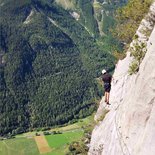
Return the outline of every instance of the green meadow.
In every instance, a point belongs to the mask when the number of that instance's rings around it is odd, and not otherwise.
[[[61,134],[48,135],[46,136],[45,137],[48,143],[52,150],[51,152],[43,154],[46,155],[65,155],[68,151],[68,147],[70,143],[74,141],[78,141],[83,137],[84,133],[83,127],[85,127],[90,124],[93,120],[94,115],[93,117],[93,115],[86,118],[82,119],[81,119],[76,123],[67,126],[51,129],[51,131],[60,131],[63,133]],[[19,135],[17,135],[16,138],[13,139],[3,140],[0,141],[0,155],[40,155],[37,145],[33,137],[34,137],[36,132],[30,132]],[[37,132],[41,134],[43,133],[41,132]]]
[[[52,149],[53,150],[50,154],[49,152],[48,155],[63,155],[67,153],[68,151],[68,147],[71,142],[80,140],[82,137],[84,132],[81,130],[82,131],[78,130],[80,131],[72,131],[61,134],[52,135],[46,136],[46,139],[48,143]]]
[[[12,139],[0,141],[0,155],[39,155],[39,153],[35,140],[32,138],[14,138],[16,139]]]

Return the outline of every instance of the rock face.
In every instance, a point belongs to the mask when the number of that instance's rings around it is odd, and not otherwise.
[[[110,101],[111,105],[109,107],[105,107],[104,98],[102,100],[99,108],[95,117],[95,121],[100,117],[105,109],[111,110],[107,114],[103,121],[100,121],[93,131],[88,155],[151,155],[155,155],[155,29],[154,25],[155,7],[155,3],[153,3],[151,7],[151,11],[147,17],[152,17],[143,20],[142,23],[137,31],[137,35],[139,36],[139,40],[147,42],[147,52],[140,66],[140,69],[138,73],[131,76],[128,73],[129,66],[132,60],[129,50],[125,59],[118,62],[117,66],[114,73],[114,80],[112,83],[112,88],[111,92]],[[151,33],[150,37],[143,35],[141,29],[149,29]]]

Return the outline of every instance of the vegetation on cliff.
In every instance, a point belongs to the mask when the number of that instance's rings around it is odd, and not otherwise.
[[[127,44],[131,42],[135,33],[138,28],[141,21],[148,12],[150,6],[152,2],[152,0],[129,0],[127,4],[123,7],[117,10],[116,21],[117,19],[117,25],[114,31],[115,36],[121,41],[127,43]]]

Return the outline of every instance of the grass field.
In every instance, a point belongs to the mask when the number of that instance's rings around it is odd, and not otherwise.
[[[77,129],[81,129],[83,125],[84,126],[85,126],[94,121],[94,114],[92,115],[87,117],[83,119],[81,119],[76,123],[66,126],[57,128],[51,129],[51,131],[60,131],[64,132]]]
[[[66,152],[67,154],[68,148],[69,143],[71,143],[71,142],[80,140],[83,136],[83,133],[85,133],[81,130],[76,131],[76,130],[74,131],[66,132],[62,134],[59,134],[46,136],[46,140],[47,138],[48,143],[52,149],[53,150],[50,155],[65,155]]]
[[[17,139],[13,139],[0,141],[0,155],[40,155],[37,145],[34,139],[34,138],[29,139],[25,138],[15,138]],[[65,155],[66,152],[67,154],[69,143],[70,143],[74,141],[78,141],[83,135],[83,130],[72,131],[66,132],[62,134],[50,135],[45,137],[48,143],[51,148],[52,151],[48,153],[44,153],[44,155]],[[40,137],[39,135],[38,137]]]
[[[74,8],[74,4],[73,4],[72,0],[56,0],[56,3],[60,4],[62,6],[66,9],[70,9]]]
[[[51,152],[42,154],[45,155],[65,155],[68,151],[68,147],[71,142],[76,141],[77,141],[83,137],[83,135],[84,131],[83,131],[82,127],[87,125],[93,122],[94,115],[93,115],[86,118],[80,120],[76,123],[66,126],[58,128],[50,129],[53,131],[59,131],[63,132],[62,134],[58,134],[45,136],[46,139],[51,149]],[[19,135],[17,135],[16,138],[7,140],[0,141],[0,155],[40,155],[37,145],[35,141],[35,133],[37,132],[29,132]]]
[[[98,2],[96,3],[93,4],[93,5],[96,10],[97,8],[100,9],[102,8],[102,5]]]
[[[25,138],[19,138],[17,139],[13,139],[0,141],[0,155],[39,155],[39,153],[36,143],[33,138],[29,139]]]

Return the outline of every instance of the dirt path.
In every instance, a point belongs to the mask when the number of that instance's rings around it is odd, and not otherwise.
[[[35,139],[37,145],[40,153],[42,154],[43,153],[51,152],[52,150],[48,144],[48,143],[44,136],[36,136]]]

